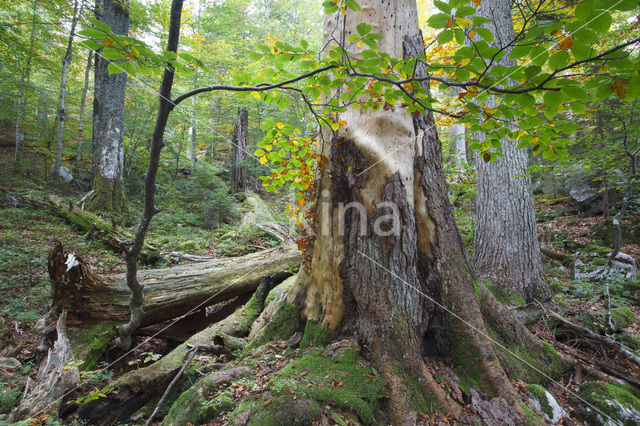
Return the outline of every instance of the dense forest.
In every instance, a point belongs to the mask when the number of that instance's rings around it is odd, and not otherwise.
[[[427,425],[640,425],[640,59],[640,2],[636,0],[220,0],[2,0],[0,14],[0,424]]]

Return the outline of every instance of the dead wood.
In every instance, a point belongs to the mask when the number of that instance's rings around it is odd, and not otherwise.
[[[138,280],[144,287],[144,312],[143,326],[155,324],[182,316],[200,305],[204,307],[238,296],[250,294],[266,276],[279,280],[291,275],[291,270],[300,266],[300,253],[294,245],[288,245],[235,258],[223,258],[195,264],[182,265],[171,268],[141,271],[138,275]],[[126,287],[124,274],[100,277],[79,257],[65,250],[59,243],[50,255],[48,265],[53,303],[70,314],[68,318],[85,322],[128,321],[129,316],[129,304],[130,290]]]

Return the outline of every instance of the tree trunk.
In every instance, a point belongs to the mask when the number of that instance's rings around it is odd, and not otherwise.
[[[243,192],[245,189],[245,167],[244,163],[246,159],[247,142],[248,132],[248,108],[245,106],[238,109],[238,117],[234,129],[232,155],[232,168],[233,190],[235,192]]]
[[[197,160],[197,148],[196,125],[196,113],[195,96],[191,101],[190,125],[189,130],[190,141],[191,143],[190,147],[190,151],[191,169],[195,168],[195,164]],[[197,71],[194,75],[194,83],[193,88],[196,89],[197,87]]]
[[[84,140],[84,127],[85,115],[86,97],[88,90],[89,82],[89,78],[93,55],[93,51],[90,49],[88,57],[87,64],[85,68],[84,83],[83,89],[81,97],[80,112],[80,121],[78,129],[78,141],[76,157],[75,164],[75,168],[78,169],[80,165],[82,158],[82,148]]]
[[[529,164],[529,152],[525,150],[517,150],[517,142],[504,138],[501,142],[503,156],[492,162],[486,162],[476,152],[475,161],[478,176],[476,206],[476,228],[474,246],[474,264],[479,278],[489,280],[511,293],[515,292],[528,301],[535,299],[545,299],[550,293],[544,274],[538,238],[530,174],[526,171]],[[476,15],[491,18],[493,22],[485,25],[493,32],[495,39],[494,46],[502,49],[509,45],[514,38],[510,4],[508,0],[484,0],[477,9]],[[509,58],[510,47],[502,58],[495,61],[496,65],[509,67],[516,65],[516,61]],[[497,107],[494,97],[490,96],[486,103],[488,107]],[[484,140],[484,134],[474,134],[479,140]]]
[[[466,152],[466,144],[465,125],[455,123],[450,126],[450,137],[452,149],[454,152],[454,162],[459,165],[467,165]]]
[[[304,255],[311,265],[299,274],[297,300],[302,304],[304,316],[338,333],[356,333],[364,354],[369,354],[389,385],[392,413],[397,424],[416,421],[416,412],[440,411],[460,415],[461,407],[448,397],[427,368],[422,356],[446,356],[481,389],[511,406],[516,415],[522,416],[518,395],[499,363],[486,330],[479,300],[482,285],[475,282],[449,203],[443,170],[441,148],[432,114],[407,114],[403,108],[374,110],[348,109],[338,117],[348,123],[333,137],[325,133],[319,149],[329,162],[319,170],[318,193],[315,208],[315,240],[312,250]],[[416,3],[410,0],[360,1],[362,12],[348,11],[345,17],[337,13],[325,18],[324,31],[326,44],[333,37],[342,44],[361,21],[373,26],[373,32],[383,34],[379,49],[393,56],[409,58],[424,54],[424,41],[418,26]],[[416,67],[416,76],[426,76],[425,66]],[[531,336],[520,323],[519,336]]]
[[[56,158],[53,173],[53,180],[60,180],[60,170],[62,158],[64,132],[65,110],[65,100],[66,82],[69,66],[72,60],[73,49],[73,43],[77,22],[82,13],[84,3],[83,1],[79,7],[78,0],[74,0],[74,7],[70,33],[68,39],[66,53],[62,60],[62,67],[58,103],[57,114],[56,118],[57,128]]]
[[[93,210],[118,214],[126,211],[127,207],[122,177],[124,149],[124,108],[127,73],[109,74],[107,67],[110,61],[104,59],[98,51],[96,55],[94,87],[92,147],[92,188],[95,192],[90,202],[90,206]],[[128,2],[115,0],[98,0],[96,7],[96,18],[110,26],[114,34],[127,35],[129,27],[129,19]]]
[[[24,104],[25,81],[28,82],[30,77],[31,63],[35,40],[35,26],[38,1],[33,2],[32,22],[33,24],[31,29],[30,42],[30,48],[24,70],[21,76],[19,94],[17,102],[15,132],[15,152],[14,156],[15,170],[17,171],[18,163],[20,159],[20,154],[22,147],[23,136],[22,123]]]
[[[265,277],[284,278],[290,275],[290,270],[300,266],[300,254],[294,244],[259,252],[236,258],[225,258],[183,265],[165,269],[153,269],[140,272],[137,277],[144,288],[143,294],[145,315],[140,325],[155,324],[181,316],[201,304],[203,308],[234,297],[251,293]],[[60,243],[50,255],[48,264],[53,304],[68,312],[69,320],[79,320],[85,323],[94,322],[128,321],[129,316],[129,290],[124,284],[125,278],[123,274],[101,277],[92,271],[81,258],[64,250]]]

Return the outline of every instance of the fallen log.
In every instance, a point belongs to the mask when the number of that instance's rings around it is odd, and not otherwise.
[[[118,253],[124,253],[131,243],[133,239],[132,235],[117,227],[92,213],[81,209],[70,202],[66,202],[59,198],[51,195],[45,198],[26,194],[18,197],[18,201],[36,208],[46,210],[76,226],[113,249]],[[143,263],[147,263],[158,257],[159,254],[158,249],[146,243],[140,254],[140,259]]]
[[[168,354],[149,366],[128,372],[101,390],[105,396],[88,401],[81,405],[78,410],[79,416],[91,424],[100,425],[111,425],[121,422],[126,422],[130,416],[147,403],[155,396],[163,392],[184,364],[185,357],[193,346],[204,347],[217,344],[221,344],[231,350],[237,347],[239,342],[234,339],[247,336],[251,325],[260,314],[264,307],[264,303],[270,288],[270,280],[266,280],[255,292],[250,300],[244,306],[237,309],[232,315],[192,336],[188,341],[178,346]]]
[[[142,326],[151,325],[182,316],[198,306],[205,307],[238,296],[253,292],[265,277],[281,280],[292,274],[291,270],[299,267],[301,259],[299,250],[293,245],[287,245],[235,258],[225,258],[164,269],[145,270],[138,273],[138,279],[144,286],[144,305],[145,315]],[[129,291],[123,274],[102,277],[93,272],[80,257],[65,251],[62,245],[58,244],[49,257],[48,264],[53,305],[68,312],[69,323],[90,322],[128,321],[129,316]]]

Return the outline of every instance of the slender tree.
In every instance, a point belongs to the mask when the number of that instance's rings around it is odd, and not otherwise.
[[[549,288],[545,278],[538,238],[531,181],[527,169],[529,165],[529,150],[517,148],[517,142],[506,138],[501,140],[501,150],[505,157],[499,157],[494,161],[486,162],[484,158],[476,153],[475,164],[478,176],[476,206],[476,227],[473,256],[474,264],[478,276],[517,294],[524,297],[527,301],[546,298],[549,294]],[[494,61],[494,65],[498,65],[507,67],[516,65],[516,61],[509,58],[510,46],[515,41],[511,11],[511,3],[507,0],[483,0],[476,10],[476,15],[493,20],[485,26],[492,31],[495,40],[492,44],[497,48],[506,50],[507,54]],[[498,107],[495,98],[491,96],[486,102],[488,108]],[[481,133],[474,134],[480,141],[484,141],[485,135]]]
[[[248,128],[248,108],[245,106],[238,109],[238,116],[234,128],[232,154],[232,172],[233,188],[234,192],[242,192],[245,188],[245,168],[244,163],[246,159]]]
[[[25,66],[22,73],[19,88],[19,94],[17,102],[15,132],[15,152],[14,156],[15,168],[16,172],[20,156],[23,137],[22,122],[24,106],[24,102],[25,88],[26,84],[29,80],[31,72],[31,64],[35,41],[36,23],[37,9],[38,1],[34,1],[32,8],[32,22],[28,55]]]
[[[78,141],[76,157],[75,164],[75,168],[78,169],[80,165],[82,158],[82,150],[84,139],[84,124],[86,117],[85,118],[86,96],[88,91],[90,72],[93,56],[93,52],[94,51],[90,50],[88,55],[87,62],[85,69],[84,80],[84,84],[81,97],[80,110],[80,121],[78,131]]]
[[[90,201],[90,207],[96,210],[118,214],[127,210],[127,206],[122,178],[124,150],[124,108],[127,73],[109,74],[108,67],[110,61],[104,58],[97,52],[95,56],[95,68],[93,114],[92,153],[92,189],[95,191]],[[128,1],[112,0],[100,0],[96,4],[96,18],[108,25],[115,34],[127,35],[129,27]]]
[[[74,0],[74,6],[71,27],[65,54],[62,60],[62,69],[61,73],[59,94],[56,119],[57,129],[56,158],[53,171],[53,180],[59,180],[63,146],[65,114],[65,99],[66,85],[68,70],[72,60],[73,50],[73,42],[75,35],[77,23],[82,13],[84,6],[84,1]]]

